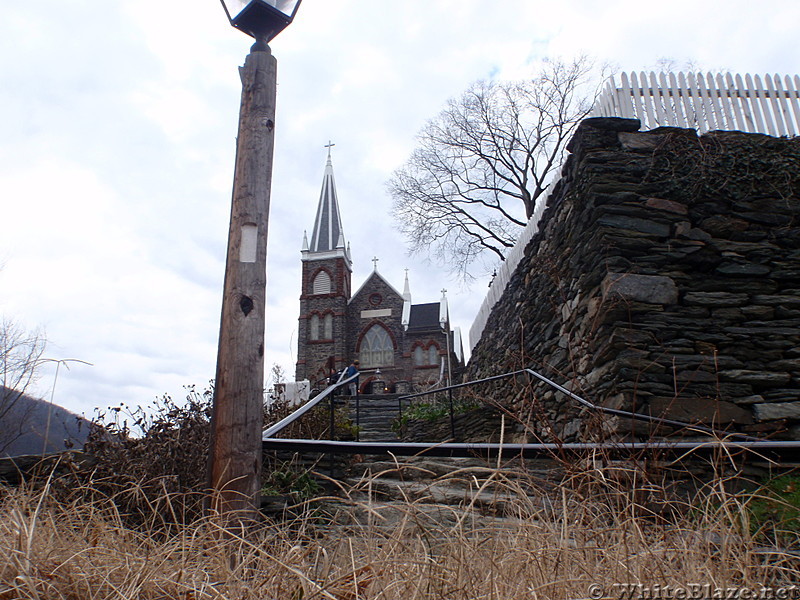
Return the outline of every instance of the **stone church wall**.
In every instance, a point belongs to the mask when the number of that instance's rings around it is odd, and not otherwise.
[[[347,353],[346,322],[347,300],[350,290],[350,273],[341,257],[321,260],[307,261],[303,263],[298,330],[299,339],[306,342],[298,345],[298,359],[295,376],[297,380],[309,379],[313,385],[331,369],[338,371],[346,366]],[[332,336],[326,340],[322,329],[318,340],[310,341],[309,334],[310,319],[316,313],[322,320],[327,313],[333,315]],[[331,294],[312,295],[313,279],[322,269],[331,276]]]
[[[357,351],[360,337],[369,327],[376,323],[382,323],[395,345],[395,366],[381,367],[380,379],[385,382],[393,382],[402,377],[404,365],[401,360],[403,343],[401,322],[402,318],[403,298],[377,274],[373,273],[364,285],[350,301],[348,308],[347,334],[354,358],[358,357]],[[362,373],[361,380],[363,386],[375,377],[375,369],[362,365],[361,369]],[[373,314],[382,316],[368,316]]]
[[[695,131],[667,127],[640,133],[638,121],[610,118],[584,120],[569,145],[570,154],[535,235],[472,353],[466,379],[475,379],[529,366],[597,404],[779,438],[800,438],[800,139],[786,139],[736,132],[711,132],[699,138]],[[500,399],[522,415],[531,415],[537,436],[567,440],[595,439],[604,435],[645,438],[655,433],[652,426],[606,417],[601,427],[561,394],[539,384],[526,387],[519,383],[500,389]]]
[[[440,329],[425,329],[421,330],[410,330],[405,333],[405,341],[403,359],[406,365],[407,372],[412,372],[409,391],[420,391],[428,389],[433,386],[440,387],[446,384],[447,352],[447,340]],[[419,366],[414,364],[413,353],[417,346],[427,349],[435,345],[438,351],[440,362],[436,365]],[[458,381],[458,370],[460,366],[455,356],[451,355],[450,359],[454,367],[454,380]]]

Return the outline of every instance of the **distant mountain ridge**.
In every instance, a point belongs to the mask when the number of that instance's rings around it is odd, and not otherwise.
[[[0,447],[4,446],[7,436],[15,437],[14,431],[22,418],[21,434],[8,445],[0,450],[0,457],[4,457],[58,452],[71,448],[81,449],[89,432],[89,421],[82,417],[58,405],[23,394],[12,409],[0,422]],[[50,424],[49,431],[46,436],[48,417],[50,412]],[[2,393],[7,389],[0,387]]]

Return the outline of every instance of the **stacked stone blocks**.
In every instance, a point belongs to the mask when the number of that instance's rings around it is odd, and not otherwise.
[[[473,352],[467,376],[470,380],[530,365],[598,404],[766,436],[800,438],[800,141],[738,132],[712,132],[700,137],[692,130],[665,128],[640,133],[638,120],[598,118],[584,120],[569,146],[571,154],[551,195],[539,229]],[[576,441],[606,436],[647,438],[667,432],[634,421],[605,419],[601,427],[561,395],[537,383],[532,394],[518,386],[499,389],[500,401],[527,415],[536,404],[538,434]]]

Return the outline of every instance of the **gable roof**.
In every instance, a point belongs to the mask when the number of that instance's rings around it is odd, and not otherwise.
[[[375,269],[366,279],[358,289],[352,296],[349,302],[356,298],[368,285],[371,280],[376,277],[387,286],[389,287],[392,292],[402,299],[403,297],[397,289],[393,286]]]

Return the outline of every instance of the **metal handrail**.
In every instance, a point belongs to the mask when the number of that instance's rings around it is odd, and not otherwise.
[[[589,401],[530,368],[524,369],[471,381],[398,397],[398,413],[402,415],[402,401],[443,392],[448,392],[450,408],[451,434],[455,435],[454,428],[454,408],[452,398],[453,390],[513,377],[524,373],[537,379],[589,409],[616,416],[624,417],[647,422],[663,424],[678,428],[683,428],[716,436],[727,437],[731,436],[753,441],[763,441],[759,438],[735,432],[729,432],[702,425],[597,405]],[[350,377],[337,382],[331,385],[287,417],[263,431],[262,440],[267,440],[298,419],[339,388],[357,379],[360,374],[356,373]],[[330,435],[333,439],[333,430]]]
[[[652,440],[643,442],[565,443],[479,443],[373,442],[295,439],[280,439],[271,437],[330,395],[333,411],[333,391],[354,380],[357,375],[332,385],[292,414],[264,431],[262,443],[263,450],[324,453],[333,456],[339,454],[372,454],[448,456],[488,456],[495,457],[516,455],[529,458],[550,457],[558,453],[598,453],[611,458],[625,458],[646,451],[659,451],[682,457],[688,455],[713,455],[719,452],[727,453],[748,451],[769,462],[789,461],[793,463],[800,461],[800,441],[774,441],[659,417],[599,406],[583,398],[531,369],[523,369],[517,371],[420,393],[403,396],[400,399],[408,399],[445,391],[452,394],[452,390],[523,374],[532,376],[562,393],[587,408],[609,414],[671,425],[715,435],[718,439],[699,441],[682,441]],[[732,436],[744,439],[739,441],[731,440]],[[335,469],[331,462],[331,475]]]
[[[617,416],[621,416],[642,421],[654,422],[680,428],[684,428],[717,436],[733,436],[758,442],[760,438],[734,432],[728,432],[704,426],[681,421],[597,405],[581,397],[530,368],[525,368],[520,370],[463,383],[398,397],[399,413],[402,414],[402,401],[446,391],[450,394],[450,407],[451,429],[453,425],[453,413],[452,390],[471,386],[492,381],[513,377],[523,373],[533,376],[554,389],[566,395],[571,399],[590,409]]]
[[[662,452],[676,455],[680,458],[690,455],[713,455],[720,452],[729,455],[736,452],[748,451],[768,462],[782,459],[795,463],[800,461],[800,441],[778,441],[759,439],[736,441],[721,439],[702,441],[672,441],[662,440],[639,442],[535,443],[474,443],[380,442],[362,442],[298,439],[274,439],[264,440],[264,449],[298,452],[312,452],[328,454],[390,454],[394,456],[454,456],[469,457],[480,456],[503,457],[522,456],[527,458],[550,457],[560,454],[594,454],[598,457],[619,458],[634,456],[642,452]]]
[[[319,404],[324,399],[330,395],[337,389],[357,379],[360,374],[356,373],[348,378],[337,382],[328,387],[295,411],[275,424],[263,430],[262,435],[262,440],[266,440],[271,438],[286,427],[298,419],[307,412]]]

